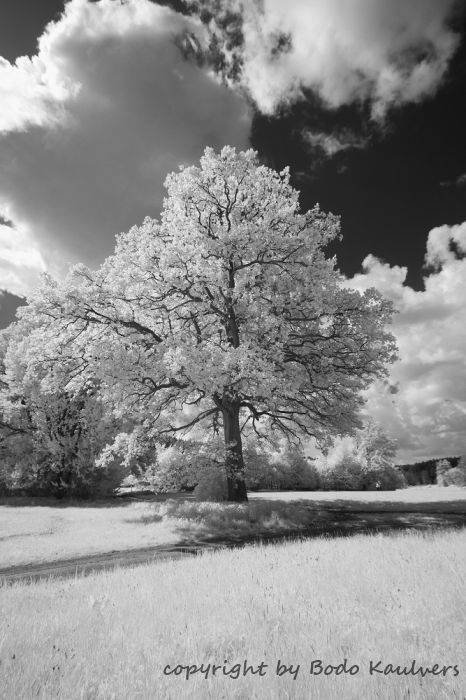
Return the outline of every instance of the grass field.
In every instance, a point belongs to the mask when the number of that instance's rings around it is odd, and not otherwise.
[[[41,699],[88,700],[230,699],[365,700],[462,700],[466,695],[466,597],[466,530],[431,533],[405,533],[326,538],[269,546],[249,546],[244,549],[207,553],[192,559],[138,567],[75,579],[0,587],[0,697],[5,700]],[[324,665],[346,663],[360,668],[355,675],[310,675],[311,661],[321,659]],[[164,668],[204,664],[204,672],[208,663],[220,666],[213,678],[193,672],[187,681],[185,668],[177,675],[164,675]],[[389,664],[410,668],[415,660],[416,676],[369,674],[371,660],[379,671]],[[428,674],[422,679],[418,666],[432,668],[436,664],[457,667],[448,669],[445,676]],[[277,662],[299,668],[295,681],[290,674],[276,675]],[[245,661],[257,670],[263,661],[263,675],[242,675]]]
[[[240,538],[258,534],[276,533],[313,528],[324,531],[332,526],[355,525],[364,527],[365,523],[360,515],[351,520],[351,513],[372,512],[386,515],[379,518],[380,524],[390,528],[393,514],[405,511],[425,513],[426,524],[441,525],[443,520],[435,517],[437,512],[466,513],[466,489],[457,488],[419,487],[393,492],[273,492],[250,494],[250,504],[246,506],[195,503],[188,497],[142,501],[119,499],[88,504],[84,502],[67,503],[50,499],[9,498],[0,500],[0,569],[15,565],[53,561],[86,555],[141,548],[198,542],[214,538]],[[397,519],[406,526],[416,526],[418,522],[411,516]],[[340,521],[335,522],[339,513]]]
[[[154,546],[176,542],[179,538],[169,522],[153,522],[150,528],[144,526],[144,517],[152,512],[152,504],[144,502],[106,502],[88,505],[84,502],[71,505],[51,499],[34,499],[34,506],[29,499],[16,499],[10,498],[0,505],[0,568],[18,564],[65,559],[71,557],[149,546]]]

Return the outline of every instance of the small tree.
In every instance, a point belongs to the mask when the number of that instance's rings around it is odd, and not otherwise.
[[[360,460],[351,449],[346,449],[342,456],[338,460],[331,469],[327,470],[323,477],[323,485],[329,490],[348,490],[352,491],[363,490],[364,486],[365,469]]]
[[[73,495],[81,497],[111,494],[126,474],[119,461],[97,468],[96,460],[107,441],[111,440],[116,429],[114,415],[108,412],[100,397],[96,383],[88,380],[76,391],[70,391],[65,388],[75,362],[61,355],[62,366],[55,366],[44,350],[50,346],[47,328],[43,318],[36,317],[31,311],[0,334],[0,452],[3,489],[20,488],[43,494],[52,494],[58,496]]]
[[[445,486],[445,478],[447,473],[451,468],[450,462],[446,459],[440,459],[436,464],[436,480],[437,484],[441,486]]]
[[[358,431],[350,444],[346,446],[344,451],[335,464],[323,471],[322,484],[326,489],[351,490],[392,490],[406,487],[406,481],[402,473],[394,464],[394,460],[396,453],[396,442],[387,436],[382,427],[369,419],[362,429]]]
[[[370,418],[364,427],[358,434],[356,440],[356,458],[362,466],[361,488],[369,490],[377,489],[388,490],[403,488],[407,485],[403,474],[394,464],[397,449],[396,442],[387,435],[381,426]]]
[[[386,373],[385,366],[395,358],[395,340],[385,329],[393,308],[373,288],[363,294],[346,288],[333,260],[326,259],[323,248],[340,235],[338,219],[315,208],[301,214],[296,191],[290,186],[288,169],[278,173],[260,165],[253,150],[239,153],[227,146],[218,154],[208,147],[198,167],[186,167],[166,178],[167,191],[160,223],[150,219],[118,238],[116,251],[96,273],[78,265],[64,287],[48,279],[34,304],[60,323],[64,338],[72,335],[80,357],[101,382],[102,390],[119,411],[139,412],[146,428],[159,437],[186,431],[201,422],[223,432],[229,501],[247,500],[242,438],[243,426],[250,423],[257,431],[265,418],[273,429],[290,437],[312,436],[322,443],[337,434],[351,433],[358,425],[362,391],[375,379]]]
[[[456,467],[466,475],[466,456],[464,455],[460,457],[460,458]]]
[[[275,471],[276,488],[295,490],[314,490],[318,488],[320,484],[319,475],[312,461],[307,458],[302,450],[297,446],[293,446],[286,443],[281,445],[281,449],[272,455],[270,461],[270,467]]]
[[[368,468],[376,469],[393,464],[396,453],[396,441],[388,437],[381,426],[371,419],[369,419],[361,430],[357,433],[356,440],[356,453],[361,462]]]
[[[463,455],[458,461],[456,467],[451,467],[449,460],[441,460],[437,465],[437,483],[443,486],[466,486],[466,459]],[[445,469],[443,464],[445,461],[448,465],[448,469]],[[440,473],[439,470],[439,464],[440,466]]]

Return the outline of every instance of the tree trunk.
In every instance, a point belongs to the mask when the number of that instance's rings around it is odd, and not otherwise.
[[[226,455],[225,463],[226,469],[228,493],[228,501],[239,502],[244,502],[248,500],[245,479],[245,472],[242,448],[242,444],[239,420],[239,404],[236,402],[229,402],[226,406],[224,401],[224,406],[222,411],[223,415],[224,432]]]

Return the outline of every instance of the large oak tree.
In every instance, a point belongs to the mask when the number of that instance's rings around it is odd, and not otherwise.
[[[263,423],[290,436],[314,436],[320,443],[334,436],[352,432],[359,424],[361,393],[395,357],[395,341],[386,329],[393,308],[374,289],[361,294],[346,288],[334,260],[325,258],[324,247],[339,235],[339,219],[316,208],[301,213],[297,193],[290,185],[288,169],[278,173],[258,163],[257,154],[226,147],[218,154],[208,147],[198,167],[185,167],[166,177],[167,192],[160,221],[150,219],[118,237],[115,253],[95,272],[78,265],[64,286],[48,281],[34,302],[36,308],[57,320],[60,336],[76,348],[76,377],[90,369],[119,411],[142,412],[147,427],[156,435],[178,434],[200,423],[223,430],[229,501],[247,500],[242,447],[243,426],[259,429]]]

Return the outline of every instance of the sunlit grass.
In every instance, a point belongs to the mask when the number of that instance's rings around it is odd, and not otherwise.
[[[205,554],[196,558],[105,573],[82,579],[7,586],[0,590],[0,698],[116,699],[208,698],[277,698],[337,700],[462,699],[466,693],[466,639],[464,633],[466,617],[466,530],[429,534],[378,535],[296,542],[278,546],[252,546],[244,549]],[[266,675],[233,679],[225,675],[205,680],[197,674],[189,679],[163,675],[164,665],[214,663],[231,665],[246,660],[251,664],[268,663]],[[460,674],[426,678],[368,675],[369,660],[410,666],[413,659],[424,666],[458,664]],[[357,676],[309,676],[309,665],[314,658],[334,665],[345,659],[361,667]],[[301,664],[297,680],[275,677],[275,665],[279,659],[286,664]]]
[[[95,507],[86,505],[63,507],[33,505],[17,507],[9,505],[0,506],[0,568],[25,563],[38,563],[44,561],[53,561],[91,554],[169,544],[180,539],[168,522],[153,522],[149,529],[140,520],[145,514],[152,513],[151,504],[143,502],[130,504],[106,505]]]

